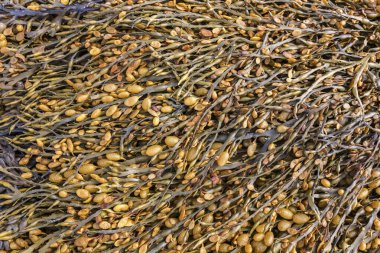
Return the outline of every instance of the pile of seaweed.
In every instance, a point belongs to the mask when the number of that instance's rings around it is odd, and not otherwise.
[[[0,8],[0,252],[58,252],[140,252],[201,252],[238,252],[253,253],[276,252],[378,252],[380,245],[380,25],[380,0],[159,0],[59,1],[4,1]]]

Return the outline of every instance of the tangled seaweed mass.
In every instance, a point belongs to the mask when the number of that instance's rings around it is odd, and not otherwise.
[[[124,0],[84,1],[66,0],[12,1],[6,0],[0,8],[0,252],[44,253],[95,252],[115,253],[236,252],[247,253],[380,252],[380,0],[370,0]]]

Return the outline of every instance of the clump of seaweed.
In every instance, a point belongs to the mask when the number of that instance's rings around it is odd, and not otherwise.
[[[380,246],[380,91],[380,1],[341,0],[236,0],[147,0],[82,1],[62,0],[57,1],[4,1],[0,9],[0,252],[110,252],[150,252],[238,252],[253,253],[276,252],[377,252]]]

